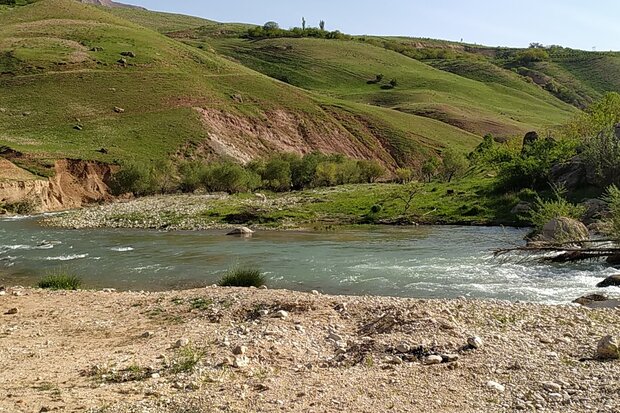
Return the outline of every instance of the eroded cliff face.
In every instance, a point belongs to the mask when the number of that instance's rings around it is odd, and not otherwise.
[[[95,162],[75,160],[60,160],[55,163],[54,176],[48,179],[40,178],[17,166],[3,158],[0,162],[0,205],[6,205],[22,203],[30,204],[34,212],[44,212],[59,211],[78,208],[91,203],[108,201],[113,199],[108,185],[113,171],[111,166]]]

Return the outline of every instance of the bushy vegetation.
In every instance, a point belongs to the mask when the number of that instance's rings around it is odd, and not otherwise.
[[[609,219],[610,223],[609,230],[609,234],[617,239],[620,239],[620,189],[615,185],[611,185],[607,190],[605,195],[603,199],[606,201],[609,209]]]
[[[288,30],[280,28],[277,22],[267,22],[262,26],[258,26],[248,29],[246,36],[252,39],[277,38],[302,38],[306,37],[328,39],[345,39],[349,40],[353,38],[348,35],[344,34],[337,30],[335,31],[329,31],[325,30],[324,22],[320,21],[319,27],[295,27]]]
[[[536,230],[542,230],[545,225],[552,220],[563,217],[571,218],[576,220],[580,220],[585,212],[585,207],[574,204],[566,200],[564,191],[560,188],[554,188],[553,195],[550,199],[544,199],[537,195],[535,201],[534,205],[527,217],[523,217],[529,221]]]
[[[37,285],[40,289],[59,290],[76,290],[80,288],[82,284],[82,280],[78,277],[64,272],[59,271],[48,275],[41,279]]]
[[[245,166],[229,161],[221,161],[208,163],[196,160],[183,162],[176,169],[167,163],[151,165],[131,164],[126,165],[113,177],[113,191],[118,194],[130,192],[139,196],[176,191],[191,192],[201,189],[211,192],[226,192],[232,194],[254,191],[259,188],[280,192],[318,187],[360,183],[372,183],[384,176],[386,172],[380,162],[373,160],[354,160],[341,155],[327,155],[316,152],[301,157],[295,154],[279,154],[266,159],[256,160]]]
[[[260,287],[266,284],[266,279],[259,269],[243,268],[235,268],[228,271],[220,281],[219,285],[223,287]]]

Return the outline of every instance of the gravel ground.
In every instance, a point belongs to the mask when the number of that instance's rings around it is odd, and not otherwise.
[[[620,310],[568,306],[551,306],[493,301],[446,300],[417,300],[381,297],[342,297],[286,291],[212,288],[156,293],[119,293],[107,291],[53,292],[16,288],[0,294],[0,349],[0,390],[0,412],[233,412],[499,412],[524,411],[557,412],[620,412],[618,388],[620,361],[595,360],[597,344],[603,336],[620,334]]]

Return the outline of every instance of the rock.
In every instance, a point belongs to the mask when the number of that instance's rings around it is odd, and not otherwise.
[[[343,337],[335,333],[330,333],[328,337],[328,340],[331,340],[335,342],[341,342],[343,341]]]
[[[545,390],[551,393],[560,393],[562,390],[562,386],[556,383],[552,382],[546,382],[542,383],[542,385]]]
[[[232,96],[231,94],[231,99],[239,103],[243,103],[244,100],[242,95],[238,94],[233,94]]]
[[[617,255],[612,255],[608,257],[607,256],[606,263],[612,266],[616,266],[620,265],[620,254],[615,254]]]
[[[122,58],[117,61],[117,63],[118,63],[125,66],[128,62],[126,58]]]
[[[146,331],[148,332],[144,332],[141,336],[142,338],[147,339],[154,337],[155,333],[151,331]]]
[[[529,146],[539,140],[539,136],[537,132],[535,131],[531,131],[526,134],[523,139],[523,147]]]
[[[262,201],[263,203],[267,202],[267,198],[264,194],[260,193],[255,193],[255,197]]]
[[[286,311],[284,310],[280,310],[275,313],[275,317],[278,318],[284,319],[288,317],[289,315],[290,314]]]
[[[488,381],[486,385],[489,389],[502,393],[505,391],[505,386],[497,382],[493,381]]]
[[[74,130],[81,131],[83,130],[83,127],[80,125],[75,125],[73,128]]]
[[[241,346],[236,346],[232,351],[234,355],[244,355],[247,351],[247,347],[243,346],[239,345]]]
[[[453,363],[459,360],[459,358],[460,358],[458,354],[443,354],[442,357],[443,362],[446,363]]]
[[[245,368],[249,366],[250,362],[249,358],[244,355],[240,355],[234,358],[233,365],[236,368]]]
[[[173,347],[173,348],[177,349],[181,348],[186,347],[189,345],[189,339],[185,338],[180,338],[182,339],[177,340]]]
[[[559,218],[553,219],[546,224],[543,228],[541,235],[542,241],[553,242],[580,241],[584,241],[588,240],[590,236],[587,227],[582,223],[573,219],[565,217],[561,217]]]
[[[231,236],[251,237],[255,232],[254,231],[246,227],[240,227],[233,230],[226,235]]]
[[[581,204],[586,208],[586,210],[582,217],[582,221],[587,225],[590,225],[598,220],[607,216],[609,209],[608,204],[604,201],[600,199],[588,199]]]
[[[532,208],[532,204],[528,202],[522,201],[521,201],[510,211],[514,215],[524,215],[530,212]]]
[[[13,308],[9,309],[6,313],[6,315],[13,315],[18,314],[19,311],[18,308]]]
[[[114,107],[114,112],[118,113],[121,114],[119,113],[124,113],[125,111],[125,109],[120,107]]]
[[[474,336],[469,338],[468,337],[467,342],[468,346],[473,349],[478,349],[482,347],[483,346],[483,342],[481,338],[477,336]]]
[[[434,365],[443,363],[443,359],[442,356],[436,355],[430,355],[424,359],[424,364],[429,365]]]
[[[406,343],[402,343],[395,347],[397,352],[402,353],[408,353],[411,349],[411,347]]]
[[[606,296],[602,294],[589,294],[584,296],[583,296],[573,301],[573,303],[579,304],[585,306],[592,304],[594,302],[603,302],[608,300],[609,298]]]
[[[95,46],[91,48],[90,51],[95,52],[99,52],[104,51],[104,48],[99,46]]]
[[[137,57],[136,56],[136,54],[132,51],[124,51],[126,52],[121,52],[121,56],[133,58]]]
[[[162,376],[158,373],[152,373],[150,377],[153,379],[158,379]]]
[[[549,178],[552,183],[570,190],[586,185],[595,179],[589,176],[587,169],[584,163],[580,157],[576,156],[565,162],[553,165],[549,172]]]
[[[616,274],[608,277],[603,281],[597,284],[597,287],[601,288],[605,288],[614,286],[616,287],[620,287],[620,274]]]
[[[609,335],[602,338],[599,342],[597,346],[597,358],[601,360],[611,360],[620,359],[620,348],[617,340],[613,336]]]
[[[265,309],[261,310],[259,310],[258,313],[260,316],[267,316],[269,314],[269,310]]]

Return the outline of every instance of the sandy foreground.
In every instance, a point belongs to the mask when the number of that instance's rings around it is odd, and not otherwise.
[[[446,300],[436,301],[373,297],[340,297],[288,291],[212,288],[158,293],[124,293],[97,291],[54,292],[26,289],[9,289],[0,300],[0,328],[0,412],[163,412],[186,413],[213,412],[488,412],[519,411],[578,412],[620,412],[620,361],[594,361],[598,341],[607,334],[620,335],[620,310],[566,306],[549,306],[491,301]]]

